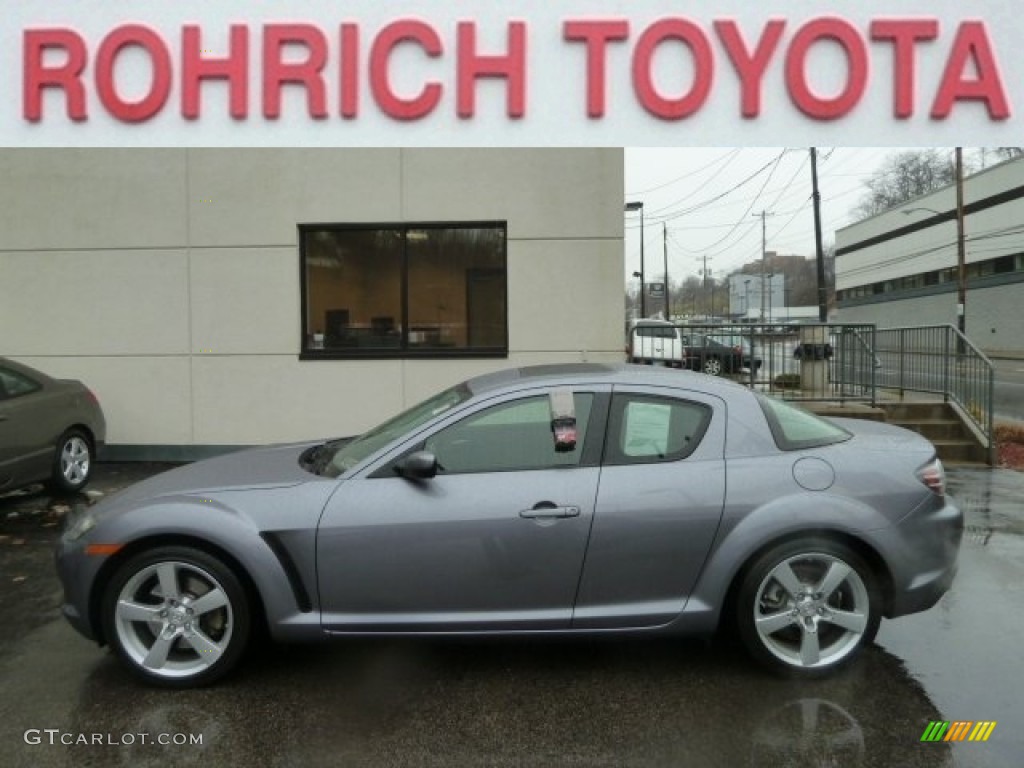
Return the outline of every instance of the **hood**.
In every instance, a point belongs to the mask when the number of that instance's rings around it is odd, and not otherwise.
[[[323,479],[302,469],[298,462],[302,451],[317,443],[301,443],[248,449],[189,464],[160,474],[133,485],[109,498],[117,506],[140,500],[172,495],[193,495],[223,491],[288,487]]]

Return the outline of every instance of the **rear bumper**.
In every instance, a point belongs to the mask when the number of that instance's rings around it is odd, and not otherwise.
[[[897,570],[893,574],[893,591],[886,616],[890,618],[927,610],[936,604],[952,586],[958,567],[958,560],[964,527],[962,511],[946,496],[923,505],[894,528],[899,532],[900,551],[890,554],[889,561]]]

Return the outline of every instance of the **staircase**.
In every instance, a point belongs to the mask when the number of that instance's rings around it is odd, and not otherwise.
[[[878,405],[886,411],[886,422],[917,432],[930,440],[936,447],[939,457],[945,464],[987,466],[988,449],[979,437],[966,425],[952,405],[938,402],[913,402],[883,403]]]

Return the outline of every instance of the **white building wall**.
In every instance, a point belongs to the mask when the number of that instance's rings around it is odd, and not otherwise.
[[[928,209],[941,212],[952,211],[956,205],[955,187],[949,186],[918,198],[898,207],[836,231],[836,289],[843,290],[858,286],[955,266],[957,259],[957,232],[955,220],[947,221],[878,244],[841,254],[843,248],[880,236],[934,216]],[[1022,251],[1024,247],[1024,233],[1011,231],[1021,229],[1024,221],[1024,197],[965,216],[966,264]],[[984,199],[1024,184],[1024,159],[1000,164],[966,178],[964,182],[964,204]]]
[[[256,444],[356,433],[437,390],[472,375],[509,366],[543,362],[620,360],[623,256],[623,158],[619,149],[525,150],[303,150],[60,150],[0,150],[0,352],[59,377],[80,378],[95,390],[105,409],[111,444],[164,446]],[[319,222],[508,221],[509,359],[379,360],[300,361],[300,284],[297,224]]]

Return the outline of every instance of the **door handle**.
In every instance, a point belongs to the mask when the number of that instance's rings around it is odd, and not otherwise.
[[[578,517],[581,509],[577,506],[557,506],[550,502],[540,502],[530,509],[520,511],[519,516],[526,519],[548,519]]]
[[[0,413],[0,423],[9,419],[9,415],[2,413]]]

